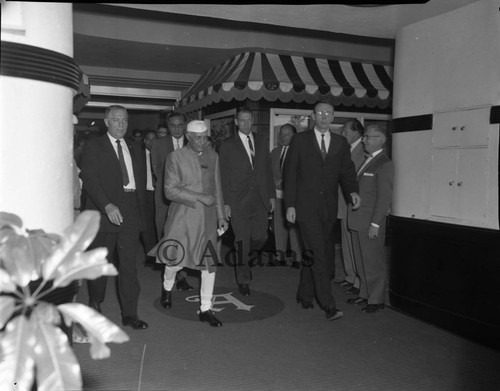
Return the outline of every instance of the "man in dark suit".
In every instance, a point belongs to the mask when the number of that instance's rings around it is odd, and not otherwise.
[[[90,248],[106,247],[110,258],[117,252],[116,262],[119,271],[118,278],[118,289],[122,314],[122,324],[138,330],[148,328],[148,324],[138,318],[137,309],[140,287],[137,275],[136,260],[139,244],[139,236],[143,226],[145,198],[145,162],[141,155],[137,145],[127,144],[124,139],[128,124],[128,114],[123,106],[110,106],[106,111],[104,121],[108,130],[107,134],[85,143],[82,158],[82,169],[81,176],[87,197],[85,209],[96,210],[101,212],[100,228]],[[107,277],[102,277],[95,280],[88,280],[89,305],[100,312],[100,306],[105,296]]]
[[[367,126],[363,139],[364,148],[368,156],[358,171],[357,176],[359,182],[360,194],[364,202],[358,210],[348,209],[348,226],[352,233],[354,257],[360,280],[360,297],[349,299],[348,303],[360,305],[367,304],[361,309],[366,313],[375,313],[384,308],[387,271],[385,247],[386,216],[389,212],[392,196],[394,168],[392,162],[386,154],[384,148],[387,136],[385,128],[378,124]]]
[[[356,269],[354,259],[351,234],[347,226],[347,215],[348,205],[340,189],[339,194],[338,217],[341,221],[341,231],[342,259],[334,261],[341,261],[345,272],[345,280],[337,280],[341,286],[347,288],[347,293],[355,294],[359,294],[360,281]],[[364,128],[360,121],[356,119],[349,119],[344,125],[342,129],[342,134],[346,139],[350,146],[351,158],[357,171],[365,159],[365,153],[361,138],[364,133]],[[336,278],[340,276],[336,273]]]
[[[290,241],[291,254],[288,253],[286,257],[291,256],[291,266],[295,268],[300,268],[302,253],[298,229],[295,225],[290,224],[286,221],[284,203],[283,170],[291,140],[297,132],[296,128],[292,124],[288,123],[280,126],[279,137],[279,141],[280,145],[276,146],[271,152],[271,161],[276,192],[276,205],[273,218],[273,225],[275,238],[276,250],[280,255],[287,253],[288,245],[288,241]]]
[[[170,203],[165,196],[164,182],[165,172],[165,163],[169,154],[173,151],[183,147],[187,142],[187,138],[185,137],[186,121],[184,114],[177,112],[171,112],[167,117],[167,121],[168,129],[170,134],[164,137],[159,137],[153,141],[151,149],[152,168],[155,179],[155,216],[158,241],[163,237],[163,231],[167,216]],[[177,290],[189,291],[194,288],[186,280],[187,273],[181,270],[177,275]]]
[[[274,211],[275,203],[275,194],[268,143],[265,137],[252,132],[253,118],[253,112],[247,107],[243,106],[237,109],[235,122],[239,130],[234,136],[224,140],[219,150],[223,196],[225,202],[226,216],[231,217],[231,225],[234,233],[236,246],[240,251],[236,252],[241,255],[236,261],[236,277],[240,293],[245,296],[251,295],[249,285],[252,279],[251,266],[249,261],[258,257],[257,253],[267,241],[268,214]]]
[[[312,118],[315,122],[314,130],[299,133],[293,138],[285,165],[285,178],[284,176],[286,216],[290,223],[298,222],[304,245],[304,256],[308,253],[310,259],[303,265],[296,299],[306,309],[313,308],[313,300],[315,295],[328,320],[340,319],[344,315],[337,307],[331,291],[330,276],[333,272],[334,260],[333,230],[337,215],[337,193],[339,183],[346,198],[351,200],[355,208],[359,207],[360,201],[354,166],[350,157],[349,147],[344,137],[329,132],[329,127],[333,120],[334,114],[334,105],[327,101],[320,101],[315,106]]]

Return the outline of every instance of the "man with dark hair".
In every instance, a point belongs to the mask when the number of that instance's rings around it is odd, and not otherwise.
[[[82,158],[82,170],[81,175],[84,190],[87,195],[85,209],[101,211],[100,229],[89,248],[106,247],[110,258],[116,251],[119,272],[118,277],[118,288],[122,313],[122,324],[137,330],[148,328],[148,324],[137,317],[138,300],[140,289],[136,266],[136,257],[139,244],[139,235],[143,227],[145,196],[145,163],[135,143],[127,144],[124,140],[128,124],[128,112],[123,106],[111,106],[106,110],[104,122],[108,130],[106,135],[85,142]],[[102,277],[88,281],[89,306],[100,312],[106,289],[107,277]]]
[[[394,170],[393,163],[384,151],[384,147],[387,139],[386,130],[382,125],[374,124],[367,127],[362,139],[367,158],[357,172],[361,198],[363,196],[363,204],[357,211],[349,207],[348,214],[348,226],[352,233],[354,257],[360,280],[360,290],[359,297],[350,299],[346,302],[363,306],[362,311],[366,313],[375,313],[384,308],[387,278],[387,261],[385,251],[385,238],[386,216],[389,212],[392,196]]]
[[[253,118],[253,111],[244,105],[237,110],[235,122],[239,130],[235,135],[223,141],[219,150],[223,196],[225,202],[226,216],[230,217],[235,239],[235,245],[240,248],[241,259],[236,259],[236,278],[240,294],[244,296],[250,295],[249,285],[252,279],[250,260],[254,258],[267,241],[268,215],[274,211],[275,205],[275,194],[268,143],[265,137],[252,132]]]
[[[360,201],[354,166],[350,157],[349,146],[344,138],[328,131],[334,117],[334,105],[327,101],[320,101],[315,106],[312,118],[315,122],[314,130],[298,133],[292,140],[285,165],[285,175],[284,179],[286,215],[288,221],[293,224],[297,221],[303,239],[304,249],[310,254],[309,264],[303,265],[297,295],[297,300],[305,310],[312,308],[315,295],[328,320],[336,320],[344,315],[337,307],[331,291],[330,276],[333,272],[334,260],[333,230],[337,215],[337,206],[338,185],[340,185],[346,198],[350,199],[355,208],[359,207]]]
[[[167,117],[167,121],[168,129],[170,134],[165,137],[158,137],[152,144],[151,151],[152,167],[155,179],[155,216],[158,241],[163,237],[163,230],[167,215],[170,203],[165,196],[164,182],[165,170],[165,163],[170,152],[181,148],[188,142],[185,136],[186,124],[186,118],[183,113],[175,112],[170,112]],[[186,271],[180,271],[177,275],[177,289],[181,290],[188,291],[193,289],[186,279],[187,275]]]
[[[276,206],[274,211],[273,222],[276,248],[278,255],[287,254],[287,258],[291,258],[291,266],[296,268],[300,267],[301,257],[301,249],[298,229],[295,225],[289,224],[286,220],[284,206],[283,168],[286,160],[289,147],[293,137],[298,132],[292,124],[288,123],[281,126],[279,132],[279,145],[274,148],[271,152],[271,161],[276,192]],[[288,247],[288,241],[290,241],[290,246],[291,254],[287,253]]]
[[[336,281],[340,282],[341,286],[346,287],[348,293],[358,294],[360,285],[359,278],[357,274],[354,259],[351,234],[347,226],[347,215],[348,205],[340,189],[339,188],[338,205],[338,217],[341,221],[341,232],[342,260],[336,258]],[[357,171],[365,159],[364,154],[364,150],[361,138],[364,132],[364,128],[360,121],[356,119],[349,119],[344,125],[342,129],[342,136],[344,136],[350,146],[351,158]],[[337,273],[337,269],[343,267],[344,276]],[[337,266],[337,261],[342,262],[341,265]],[[344,281],[339,278],[345,277]]]

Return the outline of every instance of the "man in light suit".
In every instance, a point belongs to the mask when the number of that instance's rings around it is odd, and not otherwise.
[[[350,199],[355,208],[361,203],[358,193],[358,186],[354,167],[347,142],[343,137],[330,132],[329,127],[334,117],[334,106],[328,101],[319,101],[315,106],[312,118],[315,122],[314,130],[298,133],[292,140],[285,165],[285,175],[284,179],[286,215],[288,221],[293,224],[298,222],[304,245],[304,256],[309,252],[309,262],[303,264],[297,295],[297,300],[305,310],[312,308],[315,295],[328,320],[336,320],[344,315],[337,307],[331,291],[330,277],[334,268],[334,257],[333,230],[337,215],[338,199],[337,201],[339,183],[346,198]]]
[[[276,248],[277,252],[280,257],[284,254],[291,255],[291,267],[299,268],[301,260],[301,249],[298,228],[294,225],[288,223],[285,216],[284,203],[283,170],[287,155],[288,149],[293,137],[297,132],[296,128],[291,124],[288,123],[281,126],[279,132],[279,145],[271,151],[271,161],[276,191],[276,206],[274,211],[273,224]],[[287,250],[288,240],[290,240],[290,246],[291,254],[287,254]]]
[[[155,180],[155,216],[158,241],[163,237],[163,231],[167,216],[170,203],[165,196],[164,182],[165,172],[165,165],[168,155],[173,151],[183,147],[188,142],[185,136],[186,126],[186,119],[183,113],[176,112],[171,112],[167,117],[167,121],[168,129],[170,134],[164,137],[159,137],[152,142],[151,152],[152,168]],[[194,289],[186,280],[187,273],[181,270],[177,275],[177,290],[188,291]]]
[[[106,111],[104,121],[109,131],[105,135],[88,141],[84,144],[81,175],[84,190],[87,196],[85,210],[97,210],[101,213],[100,228],[90,248],[104,247],[108,248],[108,257],[112,257],[116,250],[119,273],[118,278],[118,288],[122,314],[122,324],[137,330],[148,329],[148,324],[138,318],[137,309],[140,287],[137,275],[136,257],[139,246],[139,235],[143,228],[146,183],[145,174],[145,161],[137,145],[127,144],[124,139],[128,124],[128,114],[123,106],[110,106]],[[100,312],[106,289],[107,277],[102,277],[88,281],[89,306]]]
[[[345,273],[345,280],[339,281],[342,286],[346,287],[348,293],[359,294],[359,288],[360,284],[355,265],[354,260],[351,234],[347,226],[347,215],[348,205],[339,188],[339,194],[338,217],[341,221],[341,233],[342,255],[342,260]],[[351,158],[357,171],[365,159],[365,153],[361,138],[364,133],[364,128],[360,121],[356,119],[349,119],[344,125],[342,129],[342,134],[347,140],[350,146]]]
[[[360,297],[349,299],[348,303],[363,305],[362,311],[366,313],[375,313],[384,308],[385,294],[387,278],[387,271],[385,249],[384,245],[385,239],[386,219],[390,206],[392,197],[394,169],[393,164],[383,149],[387,139],[386,130],[382,125],[377,124],[368,126],[362,139],[365,151],[369,155],[358,171],[357,175],[363,204],[358,210],[348,209],[348,226],[352,233],[354,257],[360,280]]]
[[[257,253],[267,241],[268,214],[274,212],[275,204],[275,195],[268,141],[265,137],[252,132],[253,114],[250,108],[244,106],[237,109],[235,122],[239,130],[234,136],[226,139],[222,142],[219,153],[220,161],[223,196],[225,203],[226,216],[230,217],[235,239],[235,244],[239,255],[236,260],[236,275],[239,291],[244,296],[250,295],[249,285],[252,279],[250,260],[255,258]]]

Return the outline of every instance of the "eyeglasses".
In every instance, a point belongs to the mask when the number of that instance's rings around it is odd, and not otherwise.
[[[382,136],[378,135],[365,135],[361,137],[363,138],[361,139],[372,138],[378,138]]]
[[[334,114],[332,113],[334,112],[328,111],[317,111],[316,114],[320,116],[323,116],[328,117]]]

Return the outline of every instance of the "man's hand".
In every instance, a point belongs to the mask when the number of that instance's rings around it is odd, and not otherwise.
[[[111,203],[105,206],[105,211],[107,215],[108,218],[112,224],[119,226],[123,223],[123,218],[120,211],[118,207]]]
[[[275,209],[276,205],[276,200],[275,198],[271,198],[270,201],[270,213],[273,213]]]
[[[230,219],[231,215],[231,209],[229,205],[224,205],[224,209],[226,217],[229,219]]]
[[[359,208],[361,204],[361,200],[360,196],[356,193],[352,192],[354,193],[349,194],[351,195],[352,203],[352,209],[355,210]]]
[[[287,221],[293,224],[295,223],[296,216],[296,212],[294,207],[288,207],[286,213],[286,217]]]
[[[198,201],[205,205],[209,207],[213,206],[215,203],[215,197],[214,197],[211,195],[205,194],[203,194],[198,197]]]
[[[370,225],[368,232],[368,236],[370,239],[374,239],[378,237],[379,231],[379,227],[376,227],[372,225]]]
[[[221,217],[218,221],[218,229],[223,228],[224,232],[225,231],[228,229],[229,225],[228,221],[226,219],[222,218]]]

